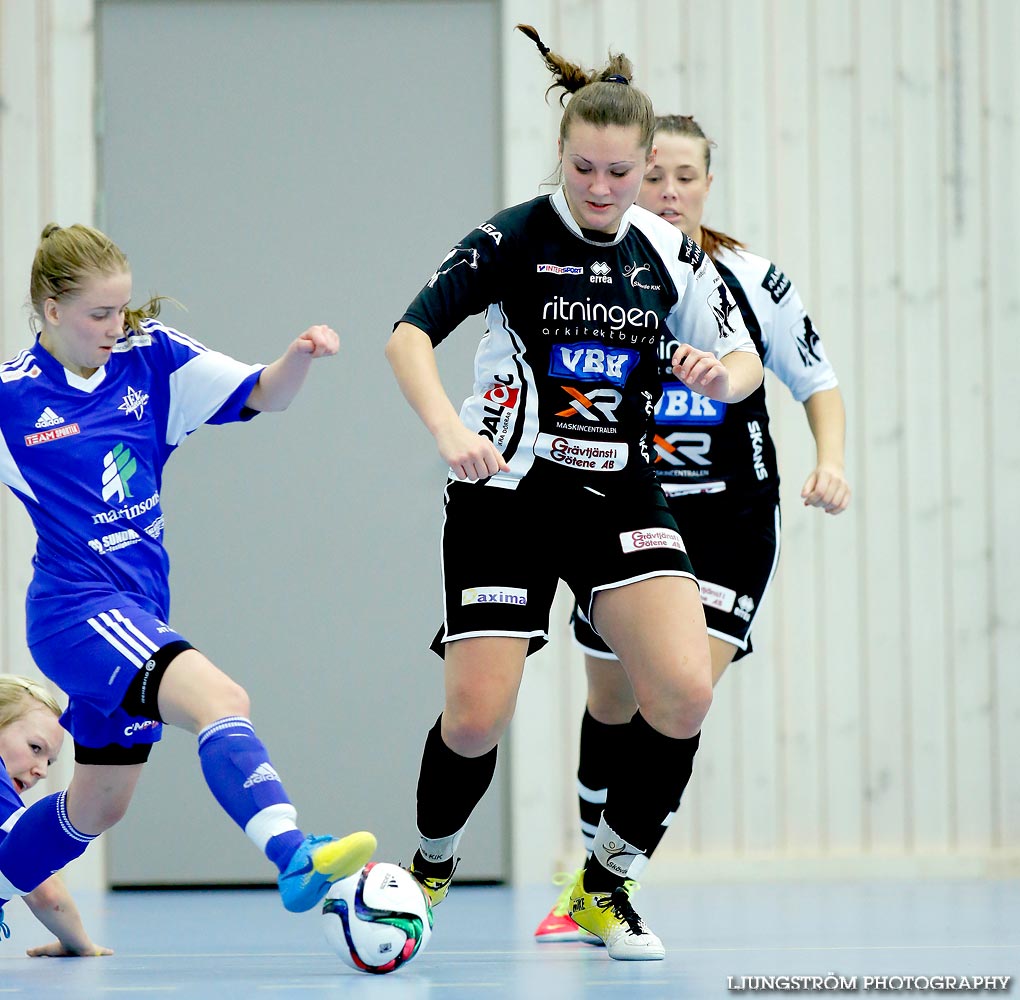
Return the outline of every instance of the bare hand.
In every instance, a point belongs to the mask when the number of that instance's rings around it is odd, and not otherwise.
[[[672,369],[677,378],[690,389],[713,399],[724,400],[728,398],[730,378],[728,368],[711,352],[698,350],[687,344],[680,344],[672,357]]]
[[[291,350],[296,353],[309,355],[314,359],[335,355],[339,348],[339,338],[337,333],[327,325],[317,325],[309,328],[301,334],[291,345]]]
[[[27,949],[26,954],[30,957],[51,957],[55,958],[74,957],[96,957],[109,956],[114,954],[113,950],[102,946],[98,946],[91,943],[80,949],[74,949],[67,947],[60,941],[54,941],[46,945]]]
[[[490,477],[499,471],[509,471],[509,467],[492,441],[468,430],[459,420],[437,433],[436,438],[439,453],[458,479],[472,482]]]
[[[822,508],[826,513],[837,514],[845,510],[850,501],[851,490],[842,470],[833,466],[819,465],[807,478],[801,492],[804,505]]]

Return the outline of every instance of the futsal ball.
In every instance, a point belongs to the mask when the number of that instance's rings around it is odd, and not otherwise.
[[[325,935],[328,942],[346,964],[359,971],[378,974],[391,972],[401,967],[428,945],[433,921],[432,910],[419,883],[407,870],[391,863],[369,863],[359,872],[333,884],[325,897],[322,910]]]

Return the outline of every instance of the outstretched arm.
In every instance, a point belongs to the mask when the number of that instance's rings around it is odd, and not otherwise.
[[[493,442],[465,428],[442,385],[431,340],[423,331],[403,321],[397,326],[386,345],[386,356],[393,369],[402,393],[435,439],[440,455],[460,480],[476,481],[509,469]]]
[[[53,875],[23,898],[36,917],[58,940],[46,945],[28,949],[27,954],[31,957],[93,957],[113,955],[113,950],[94,944],[83,926],[80,914],[65,884],[58,875]]]
[[[245,404],[249,409],[260,411],[281,411],[287,408],[302,387],[312,360],[335,355],[339,348],[339,337],[329,326],[317,325],[306,330],[293,341],[281,357],[263,369],[255,386]]]
[[[831,514],[838,514],[848,506],[851,495],[850,487],[845,477],[844,464],[845,412],[842,397],[838,387],[813,393],[804,403],[807,419],[816,444],[816,466],[805,482],[801,492],[805,506],[819,507]]]

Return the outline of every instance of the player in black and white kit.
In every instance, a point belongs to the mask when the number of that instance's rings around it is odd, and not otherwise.
[[[419,843],[410,868],[436,904],[449,890],[463,827],[491,781],[498,742],[512,715],[527,653],[547,641],[549,608],[560,577],[569,584],[593,626],[618,656],[641,701],[621,743],[620,763],[587,866],[572,888],[571,908],[578,922],[602,939],[615,959],[662,959],[665,950],[634,911],[628,892],[651,838],[689,780],[703,718],[711,702],[711,671],[703,611],[677,526],[654,475],[650,420],[661,386],[659,347],[667,330],[678,344],[667,365],[683,383],[723,403],[743,399],[761,384],[762,365],[728,292],[711,263],[675,228],[634,205],[652,150],[654,116],[648,96],[629,85],[630,61],[615,55],[604,70],[590,75],[547,50],[532,28],[520,26],[538,45],[557,85],[572,95],[561,120],[559,145],[563,184],[555,193],[498,213],[455,245],[397,324],[386,349],[402,391],[433,435],[452,475],[446,494],[442,553],[446,619],[433,647],[445,657],[446,707],[425,743],[417,794]],[[487,327],[476,354],[474,389],[458,416],[441,385],[432,350],[467,317],[484,311]]]
[[[723,404],[675,383],[666,383],[655,411],[654,466],[678,523],[726,525],[723,537],[687,532],[684,540],[699,582],[708,627],[714,685],[732,661],[751,652],[751,627],[777,566],[780,536],[779,476],[763,385],[741,402]],[[764,363],[804,406],[816,446],[816,463],[800,491],[804,503],[835,515],[845,509],[851,496],[844,472],[844,408],[836,377],[793,283],[772,262],[751,253],[732,238],[702,226],[701,218],[711,183],[709,141],[693,118],[673,116],[657,118],[655,138],[657,156],[645,179],[637,202],[692,238],[711,257],[731,293]],[[615,655],[591,627],[583,607],[574,606],[574,637],[585,651],[589,696],[582,722],[578,788],[582,835],[590,851],[610,780],[607,762],[612,761],[636,706],[634,692]],[[563,895],[534,933],[539,942],[586,939],[567,912]],[[650,844],[654,851],[675,811],[677,803]]]

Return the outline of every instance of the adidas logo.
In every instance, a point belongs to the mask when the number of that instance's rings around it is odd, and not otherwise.
[[[268,763],[263,763],[254,771],[244,783],[243,788],[250,788],[257,784],[268,781],[280,781],[280,777],[273,767]]]
[[[35,427],[41,429],[56,426],[64,423],[64,419],[55,413],[50,407],[46,407],[35,423]]]

